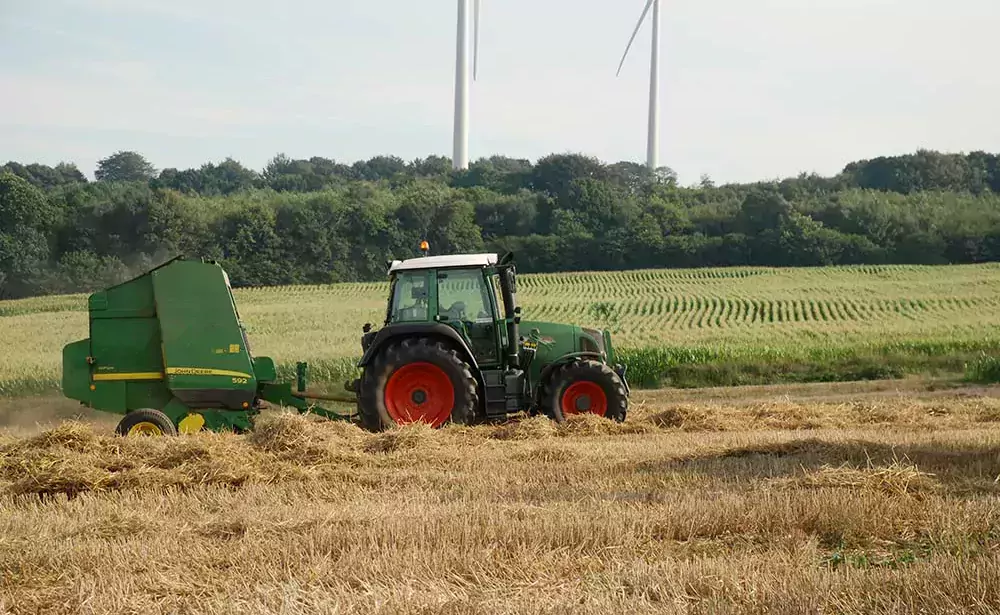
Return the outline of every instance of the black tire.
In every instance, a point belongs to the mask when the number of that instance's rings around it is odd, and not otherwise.
[[[391,344],[381,351],[363,371],[358,398],[358,409],[364,429],[375,432],[390,429],[400,424],[392,416],[386,402],[386,389],[391,377],[404,367],[417,363],[430,363],[446,374],[454,399],[445,422],[467,425],[476,423],[479,407],[478,383],[472,374],[471,367],[454,348],[438,340],[424,337],[415,337]],[[426,394],[423,401],[413,401],[418,404],[427,403]]]
[[[161,435],[174,436],[178,435],[177,428],[169,418],[161,411],[154,409],[139,409],[127,413],[116,428],[116,433],[121,436],[138,435]],[[132,429],[145,429],[152,431],[150,425],[161,433],[141,433]]]
[[[622,423],[626,418],[628,407],[628,395],[624,384],[618,375],[606,364],[591,360],[578,360],[556,368],[546,384],[542,399],[541,410],[550,418],[561,424],[565,419],[562,404],[563,397],[571,385],[582,382],[590,382],[596,384],[603,391],[606,401],[606,409],[604,417]]]

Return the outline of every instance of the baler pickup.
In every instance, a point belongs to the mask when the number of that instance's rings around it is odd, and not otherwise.
[[[63,351],[63,394],[97,410],[125,414],[116,431],[122,435],[191,433],[204,429],[242,432],[252,430],[254,419],[266,402],[338,420],[351,420],[355,414],[339,414],[310,402],[318,398],[306,392],[306,364],[298,364],[297,388],[278,380],[274,362],[270,357],[253,356],[225,271],[213,261],[176,258],[136,278],[92,295],[88,299],[89,338],[68,344]],[[335,400],[353,403],[354,397]]]

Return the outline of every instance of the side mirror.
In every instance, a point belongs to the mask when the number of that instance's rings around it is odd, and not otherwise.
[[[365,323],[363,327],[363,332],[366,333],[370,332],[372,328],[372,324],[370,323]]]

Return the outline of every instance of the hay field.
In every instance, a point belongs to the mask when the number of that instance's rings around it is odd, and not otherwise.
[[[417,427],[370,435],[353,426],[272,413],[251,436],[208,434],[158,439],[119,439],[109,429],[71,423],[0,439],[0,613],[286,613],[583,613],[993,613],[1000,609],[1000,403],[997,390],[893,393],[884,383],[868,392],[855,389],[804,397],[798,389],[697,394],[638,391],[631,419],[622,426],[589,416],[557,426],[546,419],[434,432]]]
[[[1000,264],[935,267],[898,266],[797,269],[747,268],[521,275],[519,287],[525,318],[611,327],[618,345],[626,350],[633,381],[646,386],[746,384],[801,380],[842,380],[936,371],[961,371],[965,362],[981,351],[1000,349]],[[361,328],[365,322],[382,323],[387,289],[385,283],[240,289],[235,293],[255,353],[273,356],[290,373],[296,360],[310,361],[314,378],[339,384],[346,379],[359,352]],[[87,335],[84,295],[0,302],[0,395],[49,392],[58,388],[62,345]]]

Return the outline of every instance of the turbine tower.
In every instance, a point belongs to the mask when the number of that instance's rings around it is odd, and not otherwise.
[[[469,51],[468,37],[469,23],[469,0],[457,0],[457,38],[454,124],[453,167],[458,170],[468,169],[468,157],[469,77],[468,55]],[[480,0],[474,0],[474,42],[473,77],[477,77],[478,65]]]
[[[654,172],[659,166],[659,66],[660,44],[660,0],[648,0],[629,41],[615,76],[619,75],[623,65],[630,49],[651,7],[653,11],[652,20],[652,36],[649,93],[649,111],[647,145],[647,166]]]

